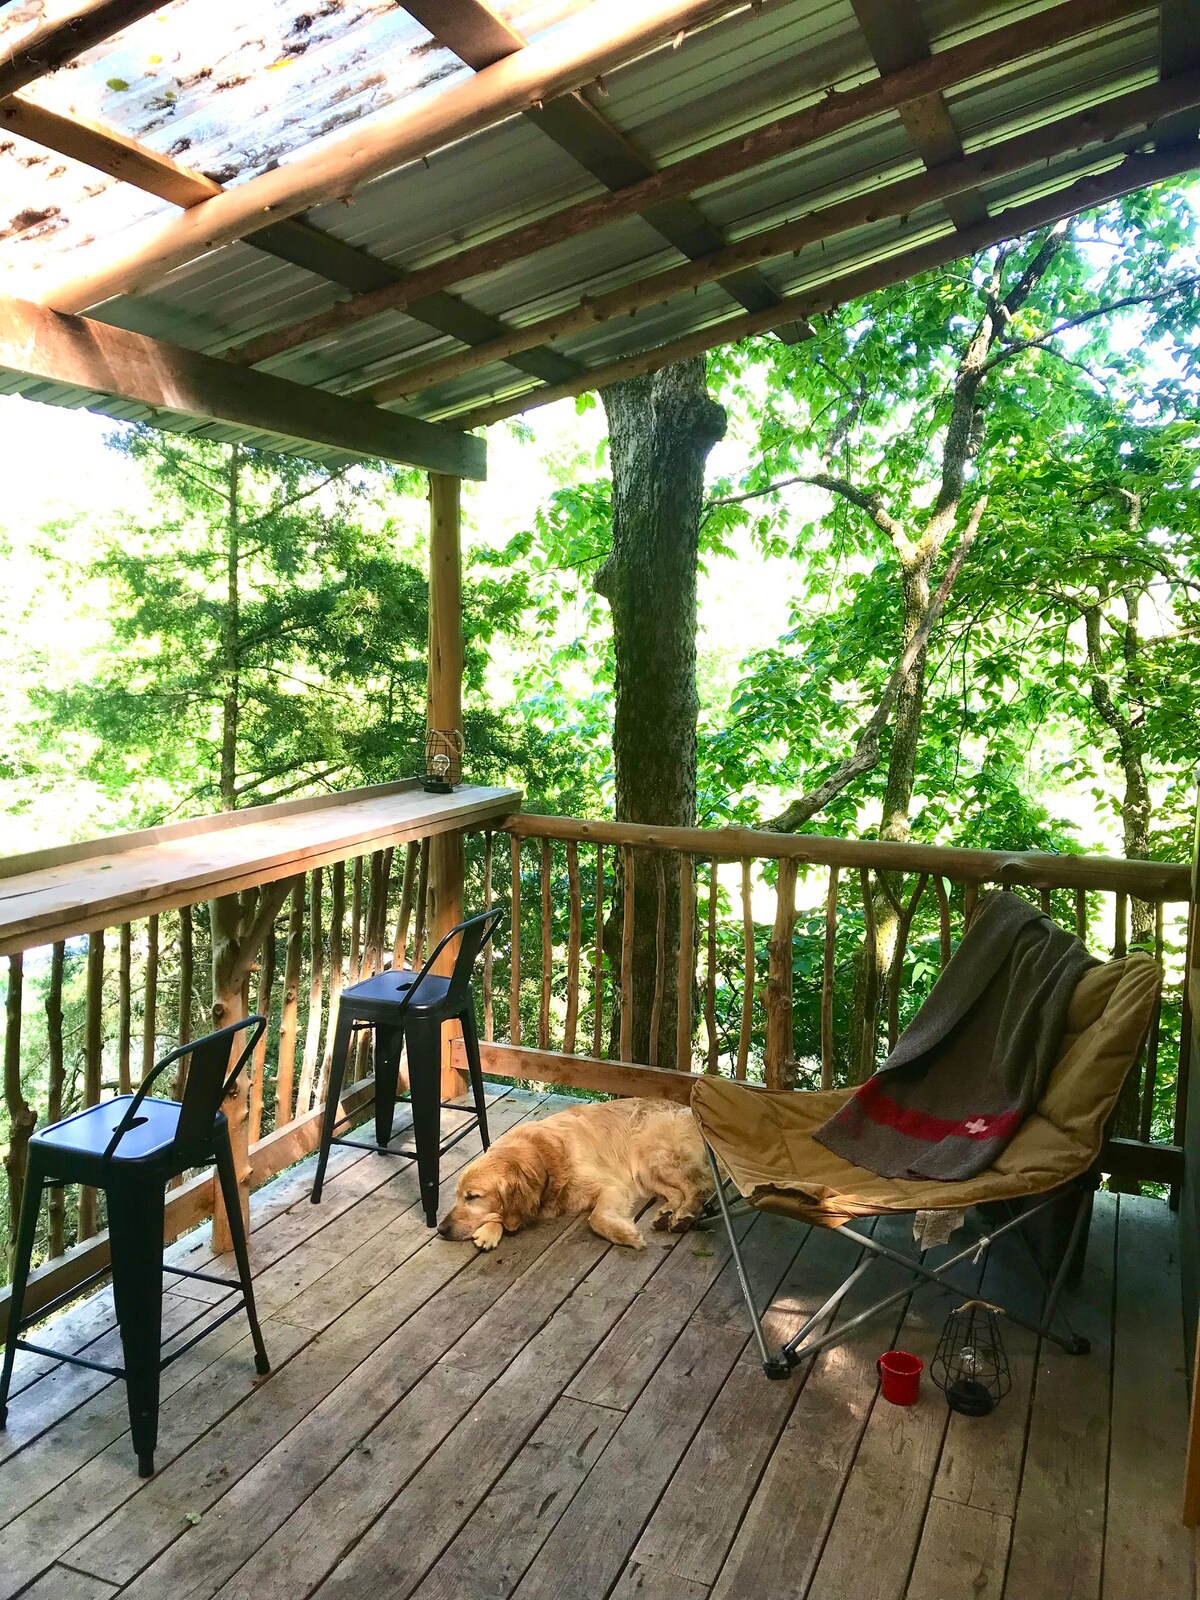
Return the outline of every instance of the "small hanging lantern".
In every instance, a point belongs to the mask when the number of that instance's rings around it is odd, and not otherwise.
[[[997,1319],[998,1308],[982,1300],[969,1300],[950,1314],[946,1321],[930,1371],[931,1380],[944,1392],[950,1409],[969,1416],[982,1416],[990,1413],[1011,1388],[1011,1375]]]
[[[462,760],[464,745],[462,734],[457,730],[430,730],[427,734],[425,744],[425,769],[421,780],[425,791],[435,793],[450,793],[462,780]]]

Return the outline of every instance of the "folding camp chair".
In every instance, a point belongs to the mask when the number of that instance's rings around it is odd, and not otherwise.
[[[1032,1322],[1009,1310],[1009,1318],[1073,1353],[1085,1354],[1090,1346],[1068,1326],[1061,1334],[1053,1326],[1070,1266],[1083,1241],[1108,1121],[1147,1035],[1156,1005],[1162,975],[1152,957],[1139,952],[1086,971],[1072,996],[1063,1043],[1041,1100],[991,1168],[966,1181],[888,1179],[856,1166],[826,1149],[812,1135],[853,1091],[769,1093],[715,1077],[700,1079],[692,1093],[692,1108],[705,1141],[716,1185],[716,1196],[766,1375],[778,1379],[870,1317],[909,1295],[911,1284],[890,1294],[834,1330],[812,1336],[877,1257],[887,1258],[923,1281],[938,1283],[960,1262],[1055,1204],[1075,1202],[1069,1242],[1048,1289],[1041,1322]],[[733,1226],[721,1170],[750,1206],[840,1231],[865,1253],[839,1288],[777,1353],[767,1347]],[[858,1218],[933,1210],[964,1210],[1001,1204],[1005,1219],[937,1267],[892,1248],[850,1225]]]

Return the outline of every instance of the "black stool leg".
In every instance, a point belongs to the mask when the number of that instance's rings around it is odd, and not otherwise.
[[[215,1128],[214,1143],[217,1169],[250,1330],[254,1347],[256,1372],[262,1377],[271,1371],[257,1316],[249,1258],[232,1150],[227,1125]]]
[[[410,1016],[405,1029],[408,1061],[409,1087],[421,1198],[427,1226],[436,1227],[439,1184],[440,1149],[440,1129],[441,1021]]]
[[[30,1146],[14,1257],[8,1326],[2,1373],[0,1377],[0,1430],[6,1426],[8,1397],[23,1311],[25,1291],[36,1234],[44,1177],[37,1146]]]
[[[386,1028],[380,1024],[375,1025],[375,1069],[374,1108],[377,1145],[385,1150],[391,1141],[397,1095],[399,1066],[403,1048],[404,1036],[402,1028]]]
[[[459,1017],[462,1029],[465,1052],[482,1145],[485,1150],[489,1148],[490,1142],[487,1119],[487,1107],[473,1004],[468,1003]]]
[[[140,1477],[153,1475],[158,1426],[161,1345],[163,1221],[165,1191],[161,1179],[149,1182],[130,1182],[122,1177],[106,1188],[115,1308],[122,1341],[131,1432]]]
[[[333,1137],[338,1115],[338,1110],[352,1034],[352,1014],[343,1006],[339,1005],[334,1041],[331,1057],[316,1173],[310,1198],[313,1204],[320,1202]]]

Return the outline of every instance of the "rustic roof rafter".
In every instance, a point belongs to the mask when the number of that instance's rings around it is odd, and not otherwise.
[[[62,66],[66,61],[99,44],[125,28],[169,4],[169,0],[76,0],[75,4],[64,8],[29,31],[0,61],[0,99]]]
[[[526,111],[525,116],[613,193],[654,175],[656,168],[581,91],[576,91]],[[500,19],[483,0],[406,0],[405,7],[434,37],[477,71],[527,47],[528,40]],[[680,197],[642,212],[645,221],[666,241],[692,260],[712,254],[726,242],[723,235],[690,200]],[[750,269],[732,273],[722,287],[747,309],[758,309],[778,302],[778,295],[762,275]]]
[[[884,75],[931,56],[930,42],[920,12],[909,0],[852,0],[853,10],[875,62]],[[900,114],[911,142],[929,171],[964,157],[963,145],[941,91],[916,99],[901,108]],[[983,222],[989,214],[981,196],[970,190],[946,197],[945,208],[957,228]]]
[[[382,314],[405,310],[419,297],[491,272],[646,208],[733,177],[921,97],[1053,49],[1085,33],[1146,14],[1150,0],[1067,0],[1035,16],[1002,26],[899,71],[845,91],[831,91],[817,103],[720,142],[660,170],[651,177],[614,193],[574,203],[542,218],[403,274],[395,284],[363,295],[240,344],[228,351],[229,358],[254,365]]]
[[[897,252],[814,287],[786,296],[777,309],[723,319],[682,337],[590,369],[583,378],[456,411],[442,420],[463,428],[482,427],[609,384],[645,374],[746,337],[772,331],[774,318],[809,318],[870,293],[917,276],[1147,186],[1200,168],[1200,149],[1175,147],[1127,156],[1116,168],[1083,178],[1046,196],[1007,208],[972,228],[943,234],[918,245],[902,242]]]
[[[1147,140],[1149,130],[1161,120],[1200,104],[1200,69],[1156,83],[1095,108],[1066,117],[972,156],[889,183],[748,236],[709,258],[657,272],[637,282],[584,300],[564,312],[523,326],[498,341],[414,367],[363,390],[377,404],[412,396],[434,385],[551,340],[566,337],[614,317],[625,317],[716,280],[730,268],[772,260],[886,217],[904,218],[925,205],[975,191],[980,184],[1033,168],[1046,161],[1096,144],[1095,162],[1119,158]]]
[[[164,221],[157,219],[134,231],[136,243],[123,238],[117,248],[97,244],[74,252],[72,270],[58,279],[27,286],[39,303],[74,312],[161,281],[174,269],[258,230],[265,218],[280,222],[324,201],[346,197],[363,184],[540,101],[548,100],[674,37],[680,29],[742,7],[744,0],[607,0],[600,18],[589,10],[514,55],[415,104],[403,103],[355,125],[352,131]]]

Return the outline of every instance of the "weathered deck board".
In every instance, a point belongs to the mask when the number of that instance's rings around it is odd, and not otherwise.
[[[989,1420],[951,1417],[930,1384],[912,1412],[891,1408],[877,1396],[874,1357],[894,1342],[929,1357],[950,1299],[929,1290],[858,1329],[788,1381],[769,1383],[759,1371],[722,1235],[652,1236],[641,1255],[607,1246],[577,1220],[511,1236],[490,1256],[432,1238],[422,1223],[411,1167],[341,1150],[324,1205],[307,1204],[308,1162],[255,1198],[257,1280],[276,1372],[256,1384],[243,1328],[235,1320],[168,1371],[157,1478],[141,1484],[129,1450],[121,1386],[77,1387],[41,1366],[27,1366],[0,1482],[0,1593],[41,1599],[260,1600],[385,1594],[392,1600],[534,1600],[568,1594],[626,1600],[928,1600],[1194,1598],[1193,1539],[1175,1523],[1186,1420],[1175,1218],[1157,1201],[1099,1196],[1086,1273],[1071,1311],[1095,1343],[1091,1357],[1068,1357],[1007,1323],[1014,1390]],[[749,1269],[777,1339],[823,1298],[856,1259],[850,1240],[767,1216],[740,1220]],[[981,1291],[1032,1310],[1037,1296],[1019,1252],[998,1247],[986,1262]],[[112,1347],[111,1304],[102,1294],[58,1321],[49,1336],[98,1349]],[[494,1131],[562,1103],[515,1093],[492,1106]],[[842,1320],[903,1278],[880,1263],[843,1303]],[[444,1199],[476,1145],[473,1136],[446,1156]],[[209,1306],[174,1291],[169,1314],[182,1326]],[[178,1247],[192,1262],[208,1259],[202,1238]]]
[[[1138,1197],[1120,1196],[1114,1329],[1112,1414],[1102,1593],[1104,1600],[1136,1600],[1148,1594],[1173,1594],[1185,1589],[1192,1577],[1193,1536],[1179,1524],[1180,1486],[1176,1463],[1186,1444],[1187,1395],[1182,1318],[1179,1307],[1179,1263],[1162,1203]],[[1145,1342],[1150,1331],[1158,1348],[1153,1364],[1144,1362]]]

